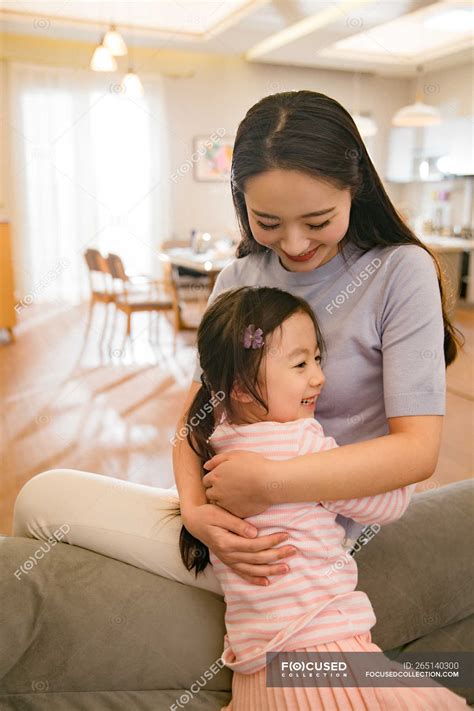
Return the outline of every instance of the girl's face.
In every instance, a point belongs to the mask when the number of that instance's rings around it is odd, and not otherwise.
[[[350,189],[340,190],[329,183],[294,170],[275,169],[255,176],[247,180],[245,187],[245,198],[250,226],[253,236],[258,243],[277,252],[283,267],[292,272],[305,272],[310,271],[332,259],[337,253],[337,246],[348,230],[351,202]]]
[[[243,418],[245,422],[268,421],[286,422],[313,417],[317,399],[325,382],[325,378],[320,365],[320,353],[312,320],[305,312],[297,312],[283,322],[282,326],[273,333],[265,346],[266,351],[262,362],[259,385],[262,395],[268,406],[268,413],[248,395],[238,396],[240,415],[239,421]]]

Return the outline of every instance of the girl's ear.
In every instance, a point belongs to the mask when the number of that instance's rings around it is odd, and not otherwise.
[[[230,397],[243,404],[248,404],[254,402],[254,399],[237,381],[232,388]]]

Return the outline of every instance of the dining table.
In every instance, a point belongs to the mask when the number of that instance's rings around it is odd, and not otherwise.
[[[159,258],[161,261],[168,262],[173,266],[184,267],[209,276],[211,289],[213,288],[217,277],[224,267],[235,258],[235,245],[223,247],[211,246],[206,251],[200,252],[196,252],[190,247],[174,247],[164,250],[159,253]]]

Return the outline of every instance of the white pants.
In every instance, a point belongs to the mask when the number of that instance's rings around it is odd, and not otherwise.
[[[64,542],[91,550],[167,578],[223,595],[222,589],[210,565],[196,578],[194,572],[187,571],[181,560],[179,549],[179,535],[182,524],[181,515],[170,515],[179,501],[176,487],[165,489],[152,487],[95,474],[69,469],[56,469],[39,474],[26,483],[18,495],[14,510],[13,535],[45,540],[56,533],[55,537]]]

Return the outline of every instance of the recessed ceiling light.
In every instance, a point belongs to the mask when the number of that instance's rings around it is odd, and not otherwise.
[[[447,31],[459,31],[465,33],[466,31],[474,29],[474,12],[472,8],[459,9],[447,10],[441,13],[433,14],[422,23],[426,28]]]

